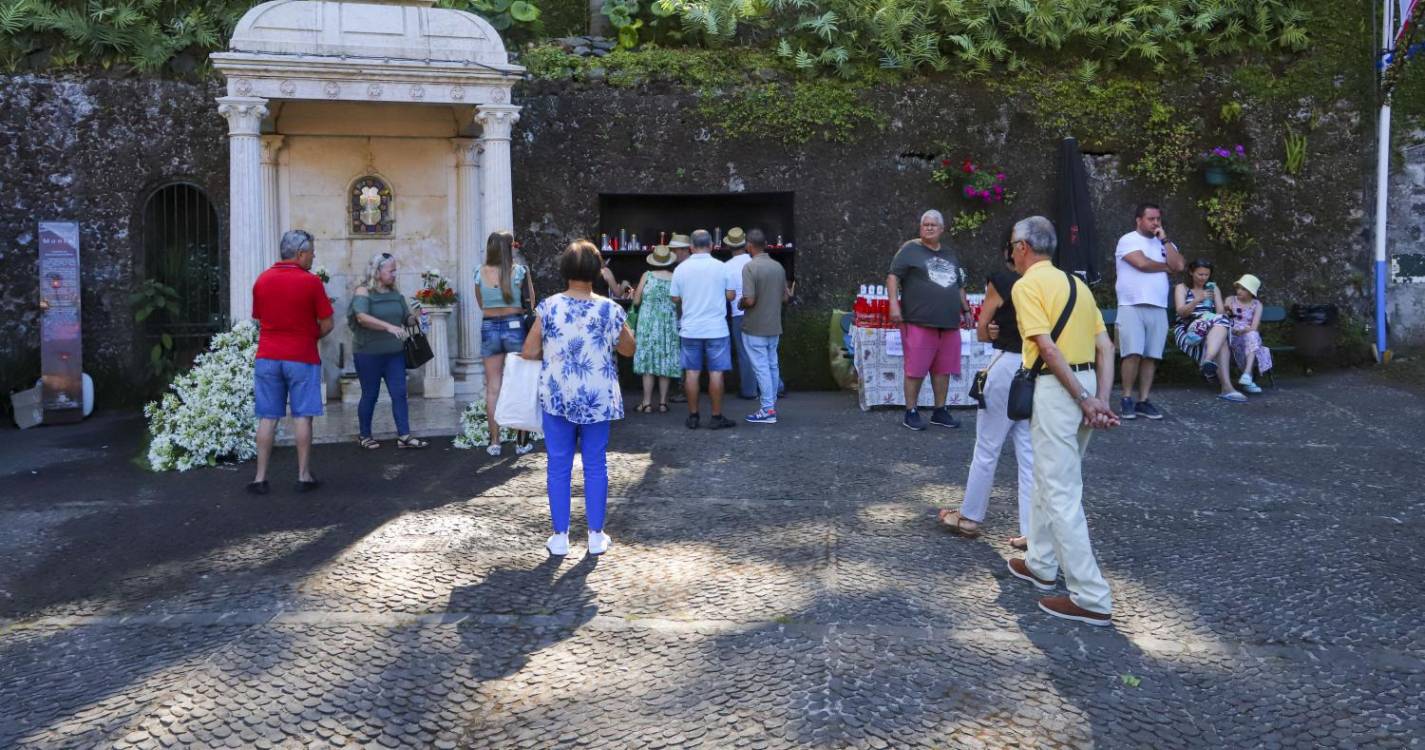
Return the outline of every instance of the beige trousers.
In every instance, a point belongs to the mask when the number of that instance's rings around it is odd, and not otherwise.
[[[1061,569],[1073,602],[1084,609],[1100,613],[1111,613],[1112,605],[1109,588],[1100,571],[1093,554],[1082,504],[1082,460],[1093,430],[1082,425],[1082,412],[1076,400],[1051,373],[1037,379],[1030,433],[1034,458],[1034,491],[1031,507],[1026,564],[1036,577],[1054,581]],[[1094,371],[1073,373],[1084,389],[1093,394],[1097,386]]]

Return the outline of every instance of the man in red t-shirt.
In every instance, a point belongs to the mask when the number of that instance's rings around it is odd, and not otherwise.
[[[266,475],[278,421],[288,413],[289,402],[298,454],[298,491],[314,491],[320,484],[310,473],[309,462],[312,439],[312,417],[323,414],[321,365],[316,342],[333,330],[333,310],[320,278],[309,272],[314,259],[313,237],[301,229],[284,233],[280,246],[281,260],[260,275],[253,286],[252,317],[260,327],[254,377],[255,413],[258,418],[256,476],[247,491],[261,496],[269,491]]]

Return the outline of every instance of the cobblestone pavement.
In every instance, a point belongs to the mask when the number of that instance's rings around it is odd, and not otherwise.
[[[1424,399],[1355,373],[1292,381],[1240,408],[1193,389],[1158,394],[1169,420],[1130,422],[1090,447],[1086,505],[1097,553],[1116,596],[1115,628],[1101,630],[1051,619],[1037,611],[1035,594],[1003,569],[1013,522],[1013,459],[1006,454],[983,540],[957,540],[934,527],[932,509],[961,497],[974,428],[909,434],[893,412],[860,413],[846,394],[795,394],[784,403],[781,425],[687,432],[679,415],[635,415],[614,429],[609,552],[601,560],[584,555],[580,512],[569,558],[547,558],[542,453],[500,459],[449,449],[363,453],[349,445],[318,447],[315,466],[329,486],[309,497],[280,485],[264,500],[241,494],[250,466],[154,476],[131,464],[139,431],[133,419],[102,419],[79,427],[0,435],[0,747],[965,748],[1040,747],[1425,747],[1425,610],[1419,598],[1425,525]],[[292,473],[290,453],[281,454],[276,471]]]

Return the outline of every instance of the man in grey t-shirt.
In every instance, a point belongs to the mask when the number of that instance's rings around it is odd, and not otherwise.
[[[959,424],[945,405],[951,375],[960,374],[961,364],[960,328],[963,315],[970,308],[963,289],[966,274],[955,253],[939,241],[944,231],[943,216],[933,208],[922,214],[918,239],[904,243],[893,259],[887,281],[891,321],[903,325],[902,336],[905,376],[904,385],[906,412],[902,425],[917,432],[926,428],[917,408],[920,391],[926,374],[931,375],[935,406],[930,423],[955,429]]]
[[[789,295],[785,270],[781,264],[766,254],[765,234],[759,228],[747,232],[747,245],[752,259],[741,270],[742,295],[737,304],[745,311],[742,324],[742,334],[751,369],[755,374],[761,409],[745,418],[748,422],[758,424],[775,424],[777,420],[776,401],[781,382],[778,358],[778,345],[782,331],[781,314],[782,306]]]

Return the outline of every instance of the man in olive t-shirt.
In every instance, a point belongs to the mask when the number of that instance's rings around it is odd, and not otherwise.
[[[758,387],[761,409],[745,418],[749,423],[775,424],[777,420],[776,400],[781,381],[778,359],[778,343],[782,333],[781,310],[787,294],[786,272],[781,264],[766,254],[764,233],[756,228],[747,233],[747,245],[751,260],[742,268],[742,295],[738,302],[739,306],[746,311],[741,325],[744,344]]]
[[[960,373],[961,344],[960,328],[964,313],[969,309],[963,286],[966,274],[955,253],[939,241],[944,231],[943,216],[933,208],[922,214],[918,239],[906,242],[895,255],[887,279],[887,285],[892,323],[903,324],[902,337],[905,377],[904,391],[906,410],[903,426],[918,431],[926,428],[916,406],[925,376],[931,375],[934,398],[934,409],[930,423],[954,429],[960,425],[945,405],[951,375]]]

